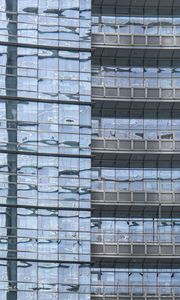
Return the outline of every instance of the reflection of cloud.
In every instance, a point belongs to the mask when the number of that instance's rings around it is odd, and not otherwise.
[[[120,240],[127,241],[128,239],[128,235],[122,234],[118,234],[118,240]]]
[[[23,9],[24,12],[31,13],[38,14],[38,7],[27,7]]]

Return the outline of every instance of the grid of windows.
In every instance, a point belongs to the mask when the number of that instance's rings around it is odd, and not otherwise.
[[[179,9],[176,1],[111,1],[94,1],[92,24],[92,44],[95,49],[92,61],[92,94],[94,105],[92,111],[92,151],[94,155],[92,162],[92,183],[91,181],[93,211],[91,221],[91,249],[93,265],[91,269],[91,291],[93,300],[100,298],[105,299],[160,299],[164,298],[173,299],[179,299],[180,291],[178,284],[180,275],[178,259],[180,247],[179,214],[180,173],[179,150],[180,129],[179,98],[180,94],[179,65],[180,28]]]
[[[171,192],[169,191],[180,192],[180,176],[179,178],[180,166],[179,161],[169,162],[165,162],[161,161],[157,162],[152,160],[142,163],[144,162],[140,161],[131,161],[131,163],[125,162],[121,162],[121,165],[113,168],[107,167],[96,167],[92,168],[92,190],[119,191],[129,191],[136,192],[134,191],[159,192]]]
[[[0,33],[1,41],[9,41],[14,42],[15,40],[19,43],[28,44],[62,47],[91,48],[90,23],[91,19],[90,0],[73,0],[73,6],[71,1],[45,0],[33,0],[33,4],[26,0],[15,0],[12,8],[10,9],[7,4],[7,0],[0,0],[0,11],[1,17],[0,26],[1,28]],[[11,27],[16,29],[8,31],[8,20],[7,15],[11,17],[11,21],[10,23]]]
[[[0,132],[0,231],[1,235],[0,244],[0,270],[1,274],[0,285],[0,299],[13,300],[27,299],[32,300],[49,299],[90,300],[90,217],[91,121],[91,37],[90,33],[91,19],[91,0],[65,0],[37,0],[33,1],[21,0],[0,0]]]
[[[33,300],[50,300],[48,299],[57,300],[60,296],[64,299],[71,299],[79,300],[89,299],[90,288],[89,275],[89,265],[82,264],[78,263],[74,264],[66,263],[60,263],[56,262],[52,263],[44,262],[36,262],[30,261],[27,259],[23,261],[19,260],[17,263],[17,277],[16,281],[11,282],[12,287],[18,287],[17,295],[17,299],[22,300],[27,298]],[[0,282],[1,284],[0,293],[3,299],[8,299],[9,293],[7,284],[9,276],[11,265],[7,260],[1,260],[0,266],[1,274],[1,278]]]
[[[14,247],[10,250],[8,247],[16,243],[17,260],[24,259],[46,261],[76,262],[80,261],[85,262],[89,262],[90,248],[89,240],[90,238],[89,226],[90,220],[90,215],[88,211],[68,211],[58,210],[55,208],[27,208],[25,205],[21,208],[17,208],[17,221],[16,236],[7,234],[7,230],[13,230],[14,226],[8,227],[6,225],[7,219],[13,218],[5,207],[1,207],[1,214],[0,212],[1,220],[1,240],[0,247],[1,257],[7,258],[7,251],[9,255],[14,251]]]
[[[137,60],[136,65],[132,65],[130,66],[125,64],[126,60],[117,63],[116,67],[110,64],[108,65],[96,66],[96,65],[92,67],[92,84],[96,86],[115,87],[153,88],[180,88],[180,82],[179,78],[180,76],[179,61],[174,61],[172,66],[170,61],[159,61],[157,66],[157,61],[149,59],[146,63],[148,64],[144,66],[142,61],[142,65],[138,65],[138,57]]]
[[[143,110],[127,110],[119,109],[115,111],[107,110],[102,113],[102,116],[93,116],[92,125],[92,133],[94,137],[114,138],[123,139],[155,140],[163,139],[178,140],[180,139],[180,130],[179,110]]]
[[[1,131],[0,142],[0,149],[6,149],[15,146],[19,152],[33,152],[53,154],[55,155],[60,154],[76,154],[89,155],[90,153],[91,134],[90,130],[91,126],[90,111],[90,106],[84,105],[74,105],[40,102],[22,101],[24,100],[16,101],[11,101],[10,105],[16,107],[13,116],[8,117],[6,114],[7,101],[3,100],[0,100],[0,112],[1,120],[0,127]],[[14,133],[18,136],[16,142],[13,140],[9,140],[8,133]]]
[[[163,7],[160,0],[154,8],[147,5],[137,7],[118,1],[111,3],[107,1],[75,0],[34,0],[32,4],[27,0],[0,0],[0,222],[0,299],[13,300],[61,300],[86,300],[112,297],[121,300],[127,297],[175,297],[180,295],[179,281],[180,269],[177,259],[180,252],[180,220],[179,216],[180,174],[179,146],[180,142],[180,107],[169,102],[179,101],[180,91],[180,73],[179,52],[174,50],[180,45],[180,25],[179,10],[175,5]],[[91,18],[91,2],[100,6],[93,8],[93,14]],[[91,93],[94,98],[91,113]],[[149,197],[153,193],[159,196]]]
[[[130,10],[126,12],[121,9],[121,14],[107,15],[109,14],[94,15],[92,19],[92,27],[93,33],[101,32],[108,33],[130,34],[155,35],[180,35],[180,23],[179,18],[176,11],[173,16],[167,9],[164,9],[163,12],[158,15],[158,11],[154,10],[154,15],[152,15],[154,9],[148,10],[144,10],[144,14],[140,15],[141,9],[137,8],[136,7],[136,11]]]
[[[15,93],[19,97],[45,99],[53,101],[63,100],[68,101],[90,101],[90,82],[91,78],[90,73],[90,53],[74,50],[76,51],[65,51],[53,49],[43,49],[8,46],[2,46],[1,44],[0,49],[1,54],[0,59],[0,72],[1,76],[0,83],[0,95],[5,96],[9,93]],[[17,54],[14,60],[9,64],[8,57],[9,53],[17,51]],[[10,83],[8,87],[6,83],[8,79]]]
[[[104,267],[103,265],[100,269],[92,268],[92,277],[91,281],[92,287],[92,293],[95,295],[101,294],[110,295],[123,295],[144,296],[148,295],[151,296],[162,296],[179,295],[180,291],[179,284],[180,277],[180,273],[179,269],[175,266],[170,268],[162,267],[144,266],[121,266],[113,268]]]
[[[56,208],[61,207],[87,208],[90,207],[90,158],[62,157],[57,157],[49,155],[48,156],[39,155],[39,156],[27,154],[17,154],[16,156],[17,160],[16,169],[9,169],[10,160],[8,158],[8,154],[1,152],[0,157],[1,161],[0,166],[1,169],[0,174],[1,203],[5,204],[9,189],[10,188],[17,187],[16,196],[15,200],[13,195],[9,195],[10,203],[14,204],[15,203],[19,205],[27,205],[52,207]],[[12,159],[14,158],[12,154]]]
[[[102,217],[99,219],[92,219],[92,242],[104,242],[132,243],[147,243],[145,242],[154,243],[171,243],[175,244],[180,242],[180,232],[179,234],[180,219],[176,218],[167,218],[151,217],[144,216],[144,218],[126,217],[125,216],[119,217]],[[151,213],[148,214],[151,215]]]

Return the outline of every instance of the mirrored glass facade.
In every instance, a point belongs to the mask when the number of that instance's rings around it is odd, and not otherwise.
[[[180,108],[179,68],[180,58],[179,52],[180,38],[179,27],[180,5],[179,1],[152,0],[140,1],[121,0],[117,1],[93,0],[92,13],[92,135],[91,203],[93,209],[91,216],[91,300],[163,300],[180,300],[179,278],[180,266],[179,262],[180,248],[180,176],[180,138],[179,134]]]
[[[0,275],[0,300],[180,300],[180,88],[180,0],[0,0]]]
[[[5,300],[44,300],[48,299],[90,300],[90,219],[91,155],[91,37],[90,33],[91,17],[91,0],[85,0],[64,1],[58,0],[37,0],[33,1],[19,0],[0,0],[0,137],[0,230],[1,234],[0,249],[0,299]]]

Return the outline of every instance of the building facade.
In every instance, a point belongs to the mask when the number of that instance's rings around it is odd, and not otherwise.
[[[1,281],[0,300],[81,299],[89,299],[90,295],[90,191],[91,147],[91,45],[90,26],[91,18],[90,1],[82,0],[66,1],[62,0],[1,0],[0,5],[1,16],[0,59],[1,70],[0,97],[0,112],[1,120],[0,149],[1,219],[1,244],[0,255]]]
[[[133,300],[180,300],[180,53],[180,4],[179,0],[9,0],[0,0],[0,159],[0,300]]]

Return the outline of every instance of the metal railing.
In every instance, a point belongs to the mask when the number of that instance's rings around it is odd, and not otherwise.
[[[113,284],[103,283],[104,282],[97,284],[92,284],[91,287],[91,294],[94,295],[113,295],[113,296],[117,295],[117,299],[119,294],[122,296],[152,296],[169,296],[171,297],[176,296],[180,296],[180,286],[177,284],[172,285],[170,282],[170,284],[166,283],[162,284],[157,283],[157,285],[144,283],[140,284],[137,284],[132,282],[128,285],[122,284],[121,283],[117,284],[115,282],[114,286]]]
[[[92,231],[91,235],[91,239],[92,243],[101,243],[105,244],[112,243],[134,244],[139,243],[158,244],[162,243],[163,245],[164,243],[171,244],[179,244],[180,242],[180,233],[176,234],[172,232],[160,233],[142,233],[129,233],[131,232],[124,233],[123,231],[118,233],[109,233],[104,230],[105,231],[101,230],[103,231],[97,233]]]
[[[169,34],[165,35],[159,34],[132,34],[114,33],[96,32],[98,33],[93,33],[92,38],[92,44],[97,45],[101,45],[105,44],[112,45],[119,45],[123,46],[128,45],[135,46],[133,45],[140,46],[170,46],[179,47],[180,45],[180,36],[178,35]]]
[[[146,243],[138,242],[132,242],[127,243],[121,242],[117,243],[113,242],[106,242],[102,243],[98,242],[93,242],[91,245],[91,251],[92,257],[98,257],[103,258],[105,259],[113,256],[114,258],[119,259],[125,257],[129,260],[131,260],[132,256],[144,260],[144,258],[149,259],[153,258],[154,257],[158,257],[158,259],[162,259],[166,258],[169,259],[173,259],[179,257],[180,249],[180,243],[163,242],[157,243],[159,242],[144,242]]]
[[[93,85],[92,88],[92,95],[95,99],[97,97],[114,98],[118,98],[128,99],[133,98],[144,99],[148,98],[153,99],[161,98],[166,99],[179,99],[180,97],[180,88],[173,88],[175,87],[167,88],[150,88],[145,87],[141,88],[137,87],[138,88],[132,87],[114,87],[98,85]]]

